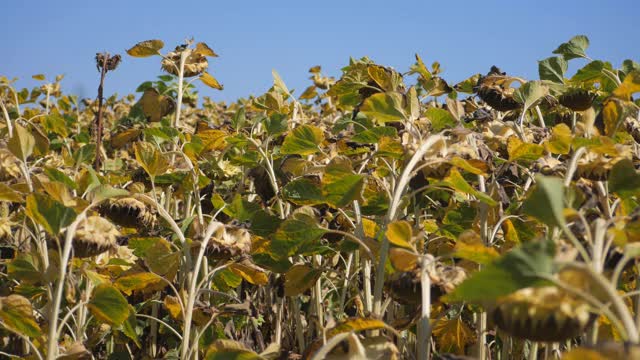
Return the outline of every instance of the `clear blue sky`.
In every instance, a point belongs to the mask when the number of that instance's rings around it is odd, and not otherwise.
[[[350,57],[368,56],[377,62],[405,72],[413,62],[415,53],[419,53],[427,64],[438,60],[444,68],[444,79],[454,83],[478,72],[486,72],[493,63],[511,74],[537,79],[537,60],[549,57],[557,45],[578,34],[586,34],[591,40],[590,57],[610,61],[617,67],[626,57],[640,62],[640,0],[600,1],[548,0],[494,1],[353,1],[349,0],[295,1],[119,1],[44,1],[33,1],[4,1],[2,5],[0,75],[19,78],[18,87],[33,86],[32,74],[43,73],[52,78],[57,74],[64,74],[63,88],[84,97],[95,97],[98,78],[94,58],[96,52],[105,51],[123,54],[123,64],[107,78],[105,93],[132,93],[139,83],[161,74],[159,57],[140,59],[128,57],[124,51],[140,40],[162,39],[170,50],[189,36],[207,43],[221,56],[210,61],[210,71],[226,88],[221,92],[200,86],[201,94],[224,100],[264,93],[272,83],[271,70],[276,69],[290,88],[296,88],[299,95],[309,83],[307,69],[321,64],[324,73],[337,76]],[[191,3],[182,8],[181,3]]]

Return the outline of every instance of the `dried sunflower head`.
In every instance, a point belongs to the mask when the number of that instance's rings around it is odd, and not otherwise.
[[[477,94],[486,104],[499,111],[508,111],[518,109],[522,107],[522,105],[514,99],[515,88],[510,87],[510,84],[515,81],[521,82],[521,80],[517,78],[508,76],[500,71],[497,67],[493,66],[487,75],[479,78],[477,84],[474,88]]]
[[[385,283],[385,286],[395,300],[401,303],[410,304],[419,304],[421,301],[421,289],[420,276],[421,270],[420,266],[416,266],[413,270],[407,271],[400,271],[391,275]],[[466,272],[463,268],[453,265],[446,265],[437,261],[430,255],[426,255],[433,259],[430,264],[427,270],[431,283],[431,295],[432,301],[437,301],[439,297],[452,291],[461,283],[466,279]]]
[[[73,239],[74,256],[79,257],[86,257],[95,256],[107,251],[115,248],[120,233],[112,223],[105,219],[99,216],[90,216],[80,223]]]
[[[168,53],[161,63],[161,66],[163,70],[171,74],[178,76],[181,57],[182,52],[185,51],[189,52],[186,58],[184,66],[184,77],[191,77],[199,75],[208,68],[208,61],[205,56],[198,52],[192,51],[189,49],[181,49],[177,48],[176,51]]]
[[[561,342],[577,336],[582,333],[592,319],[588,305],[573,298],[556,287],[552,286],[534,288],[527,288],[519,290],[498,300],[497,306],[493,312],[493,317],[498,327],[514,337],[544,342]]]
[[[572,110],[577,111],[582,111],[586,110],[591,107],[597,95],[584,89],[573,89],[569,89],[569,90],[561,95],[558,100],[564,106]]]
[[[234,258],[249,254],[251,250],[251,236],[247,229],[243,226],[238,226],[234,224],[225,224],[224,226],[219,228],[213,235],[206,246],[205,255],[211,258],[219,260]],[[197,242],[193,244],[197,246]]]
[[[154,209],[149,208],[142,202],[133,198],[120,198],[122,199],[110,200],[100,207],[100,213],[108,218],[116,224],[124,227],[135,228],[150,228],[154,226],[156,222],[156,215]]]

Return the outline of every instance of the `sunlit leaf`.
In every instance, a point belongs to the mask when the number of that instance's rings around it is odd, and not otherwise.
[[[324,139],[324,135],[321,129],[312,125],[303,125],[297,127],[290,132],[285,138],[281,148],[281,153],[286,154],[310,155],[319,151],[319,146]]]
[[[223,90],[224,87],[218,82],[216,78],[215,78],[207,72],[203,72],[199,77],[199,81],[200,80],[206,85],[212,88],[219,90]]]
[[[31,338],[35,338],[41,336],[42,332],[34,316],[32,305],[28,299],[19,295],[12,294],[6,297],[0,297],[0,318],[2,321],[2,325],[20,334]]]
[[[571,130],[566,124],[560,124],[553,127],[552,131],[552,135],[550,139],[544,143],[545,148],[551,153],[564,155],[568,154],[570,150],[573,137]]]
[[[569,41],[560,45],[553,53],[562,55],[566,60],[570,60],[576,58],[588,58],[585,52],[589,45],[589,40],[586,36],[582,35],[577,35],[569,40]]]
[[[535,104],[539,99],[548,94],[548,88],[539,81],[530,81],[520,86],[515,92],[514,95],[514,99],[519,102],[523,104],[525,109],[522,111],[525,111]]]
[[[138,142],[134,144],[134,151],[136,159],[139,165],[143,167],[146,172],[153,178],[166,172],[169,167],[169,162],[156,146],[147,142]]]
[[[198,42],[200,43],[197,43],[194,51],[204,56],[214,57],[218,57],[218,56],[207,44],[203,42]]]
[[[351,162],[348,158],[340,157],[336,157],[326,166],[322,182],[322,190],[323,196],[329,204],[337,208],[341,208],[346,206],[355,200],[362,200],[362,195],[365,179],[363,175],[355,174],[352,168]]]
[[[129,55],[135,57],[146,57],[158,54],[159,50],[164,47],[164,42],[161,40],[148,40],[139,43],[127,50],[126,50]]]
[[[129,314],[128,302],[120,292],[116,288],[109,284],[100,284],[94,290],[91,299],[87,306],[94,317],[101,321],[111,325],[119,326],[128,318]]]
[[[7,143],[7,147],[11,152],[14,155],[22,161],[26,162],[27,158],[32,154],[35,144],[35,139],[33,135],[29,131],[29,130],[23,127],[19,124],[15,124],[14,129],[13,136],[8,139]]]
[[[390,243],[397,246],[404,248],[410,249],[414,249],[414,246],[412,244],[412,237],[413,237],[411,224],[409,222],[402,220],[388,224],[385,234]]]
[[[234,263],[229,266],[229,270],[240,276],[248,282],[255,285],[265,285],[269,282],[267,273],[262,269],[254,265],[249,262],[243,262],[241,263]]]
[[[443,185],[448,186],[457,191],[467,194],[475,196],[479,200],[484,203],[490,206],[494,206],[498,203],[490,196],[477,190],[467,182],[464,178],[456,168],[452,168],[448,176],[442,181]]]
[[[76,216],[75,211],[65,206],[59,202],[46,195],[38,193],[33,193],[27,197],[25,213],[37,223],[43,226],[43,227],[51,236],[57,236],[61,229],[71,224]]]
[[[521,141],[520,139],[514,136],[508,139],[507,148],[509,156],[509,161],[522,161],[531,162],[537,160],[543,156],[545,150],[543,146],[538,144],[530,143]]]
[[[564,75],[568,69],[568,65],[566,61],[563,57],[556,56],[554,57],[550,57],[538,62],[538,66],[539,74],[541,80],[547,80],[561,84],[564,83]]]
[[[46,79],[45,75],[43,74],[35,74],[37,75],[32,75],[32,78],[36,80],[43,81]]]
[[[613,95],[621,99],[625,100],[629,100],[634,93],[640,92],[640,71],[633,71],[627,75],[622,83],[618,88],[614,90]]]
[[[114,286],[125,294],[130,295],[135,291],[141,291],[147,293],[161,290],[168,285],[159,275],[149,272],[140,272],[136,273],[128,274],[120,277],[115,281]]]
[[[283,258],[295,255],[299,252],[317,245],[317,242],[326,231],[318,226],[316,220],[312,217],[302,213],[298,213],[281,223],[273,237],[271,245],[275,256],[279,258]]]
[[[319,183],[312,179],[303,177],[289,182],[282,190],[283,197],[287,200],[299,205],[314,205],[323,203],[326,201]]]
[[[363,103],[359,110],[368,117],[376,120],[381,123],[405,120],[406,116],[403,110],[403,103],[402,94],[395,92],[389,92],[385,93],[378,93],[368,97]]]
[[[447,110],[433,107],[431,107],[425,112],[424,116],[428,118],[431,123],[431,127],[434,132],[440,131],[446,128],[453,127],[458,124],[458,123],[451,113]]]

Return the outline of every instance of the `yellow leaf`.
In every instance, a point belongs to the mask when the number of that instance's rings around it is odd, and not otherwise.
[[[464,323],[460,317],[453,319],[447,319],[446,317],[442,317],[433,324],[433,333],[439,346],[439,350],[443,352],[449,352],[461,355],[464,355],[465,351],[465,347],[469,344],[473,343],[475,339],[474,332]]]
[[[138,273],[128,274],[118,278],[114,284],[119,290],[128,295],[130,295],[135,291],[139,291],[146,293],[154,292],[163,289],[167,284],[161,277],[154,273],[148,272],[140,272]]]
[[[322,271],[314,269],[306,265],[299,264],[293,266],[285,275],[285,296],[295,296],[301,294],[312,287],[320,276]]]
[[[307,88],[299,97],[299,99],[304,100],[309,100],[315,98],[318,94],[315,86],[312,85],[308,87]]]
[[[158,51],[164,47],[164,44],[162,40],[148,40],[139,43],[134,46],[130,49],[127,50],[127,52],[130,56],[137,57],[146,57],[158,54]]]
[[[111,145],[114,149],[118,149],[135,140],[139,137],[142,132],[140,129],[136,129],[132,128],[133,129],[126,129],[111,137]]]
[[[200,54],[204,56],[217,57],[219,56],[204,42],[200,42],[196,44],[195,52]]]
[[[227,144],[225,139],[228,135],[225,131],[213,129],[208,129],[199,132],[196,136],[202,140],[203,147],[202,152],[205,152],[215,150],[223,150]]]
[[[32,78],[36,80],[43,81],[47,78],[45,78],[45,75],[41,74],[35,74],[37,75],[33,75]]]
[[[367,218],[362,218],[362,223],[364,231],[364,235],[367,237],[371,238],[375,238],[379,230],[379,227],[377,223]]]
[[[268,282],[268,276],[264,270],[248,262],[242,263],[234,263],[229,266],[229,270],[238,275],[250,283],[256,285],[266,285]]]
[[[552,153],[557,154],[565,155],[569,153],[571,144],[573,139],[572,133],[570,128],[565,124],[559,124],[554,127],[552,131],[552,135],[550,139],[544,143],[546,150]]]
[[[168,115],[173,111],[174,107],[172,99],[166,96],[159,94],[154,88],[148,88],[143,94],[138,103],[139,103],[146,118],[151,122],[159,122],[164,116]]]
[[[406,221],[402,220],[400,221],[396,221],[391,223],[387,226],[386,235],[390,243],[397,246],[409,249],[414,249],[412,242],[412,237],[413,237],[411,224]]]
[[[488,168],[487,164],[483,161],[478,159],[472,159],[466,160],[460,157],[456,156],[449,161],[453,165],[461,169],[469,172],[476,175],[486,175]]]
[[[637,92],[640,92],[640,71],[633,71],[628,74],[625,78],[623,82],[618,88],[613,91],[613,95],[623,100],[627,100],[627,101],[631,99],[631,95]]]
[[[609,358],[602,355],[598,351],[589,349],[581,348],[575,348],[562,356],[562,360],[608,360]]]
[[[206,72],[204,72],[200,75],[199,79],[206,85],[215,89],[222,90],[223,90],[223,85],[220,84],[213,76]]]
[[[605,136],[613,136],[615,131],[619,128],[620,124],[623,120],[625,111],[621,100],[611,97],[605,100],[602,112],[605,129]]]
[[[147,142],[138,142],[134,144],[134,151],[136,160],[152,178],[165,173],[169,167],[169,162],[156,146]]]
[[[173,296],[167,295],[164,300],[163,303],[165,307],[173,319],[178,320],[180,320],[182,311],[181,310],[180,304],[177,297]]]
[[[401,248],[391,248],[389,254],[389,258],[394,268],[399,271],[409,271],[414,270],[417,266],[418,260],[418,256],[414,253]]]

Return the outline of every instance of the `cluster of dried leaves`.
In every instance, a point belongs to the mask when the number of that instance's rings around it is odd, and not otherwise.
[[[539,61],[540,80],[528,80],[506,74],[496,67],[454,85],[443,80],[438,62],[427,67],[419,56],[406,74],[364,58],[350,60],[339,79],[323,76],[319,65],[310,69],[312,84],[297,97],[274,71],[274,85],[263,95],[226,104],[203,98],[187,78],[197,76],[206,86],[223,89],[208,71],[208,58],[218,56],[206,44],[189,41],[163,56],[161,40],[144,41],[127,51],[133,57],[160,56],[165,75],[140,85],[135,95],[94,101],[60,93],[60,78],[32,90],[15,90],[13,82],[1,77],[0,204],[1,277],[0,282],[0,351],[5,355],[53,359],[117,358],[214,359],[346,359],[455,358],[462,355],[508,359],[555,352],[565,359],[635,358],[640,337],[637,258],[640,254],[639,102],[631,97],[640,90],[640,64],[627,59],[620,68],[587,57],[588,38],[578,35],[554,51],[555,56]],[[97,142],[91,127],[100,110],[105,136]],[[568,61],[584,61],[575,75],[567,76]],[[93,166],[98,153],[102,159],[96,171]]]

